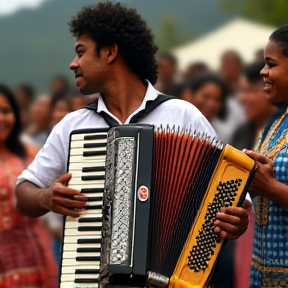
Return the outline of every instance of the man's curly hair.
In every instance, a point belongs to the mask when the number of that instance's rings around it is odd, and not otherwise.
[[[136,11],[135,9],[131,9],[124,7],[119,3],[101,2],[96,5],[83,7],[81,11],[69,22],[70,30],[73,35],[78,38],[84,33],[88,33],[91,38],[96,42],[98,56],[101,49],[106,46],[114,44],[118,45],[119,52],[130,70],[137,75],[138,75],[143,82],[147,79],[153,84],[155,84],[157,77],[157,64],[155,56],[157,49],[153,41],[154,38],[151,30],[147,27],[146,23]]]

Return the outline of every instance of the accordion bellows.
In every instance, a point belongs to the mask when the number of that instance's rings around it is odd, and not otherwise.
[[[241,206],[253,176],[255,164],[247,155],[209,136],[192,131],[166,127],[155,128],[151,125],[124,125],[106,129],[94,129],[76,130],[71,133],[71,139],[68,163],[68,171],[73,172],[69,187],[79,190],[88,197],[87,211],[76,220],[66,216],[64,231],[63,248],[60,281],[60,288],[81,287],[97,288],[99,283],[100,287],[149,287],[201,288],[209,286],[215,264],[223,243],[218,234],[214,232],[214,223],[216,214],[222,207]],[[104,216],[99,221],[99,212]]]

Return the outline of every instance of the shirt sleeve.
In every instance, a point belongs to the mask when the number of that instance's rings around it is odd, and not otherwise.
[[[56,180],[62,175],[66,172],[66,161],[68,153],[68,143],[69,139],[68,135],[64,136],[64,126],[61,122],[54,127],[42,149],[38,153],[33,161],[26,170],[24,170],[17,180],[17,185],[26,180],[29,181],[42,188],[47,188]]]

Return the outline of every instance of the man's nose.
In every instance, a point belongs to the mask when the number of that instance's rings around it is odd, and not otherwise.
[[[70,64],[69,68],[72,70],[77,70],[78,66],[79,66],[76,60],[76,58],[74,58],[74,59]]]

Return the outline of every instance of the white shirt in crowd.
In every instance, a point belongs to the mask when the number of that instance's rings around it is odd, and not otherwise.
[[[32,164],[18,177],[17,184],[27,180],[42,188],[49,187],[54,181],[67,172],[67,163],[69,144],[69,138],[71,131],[78,129],[109,127],[102,117],[94,111],[86,109],[81,109],[69,114],[56,125],[50,134],[44,146],[38,153]],[[164,128],[168,125],[183,128],[206,133],[213,137],[217,136],[209,123],[195,106],[185,101],[176,99],[172,99],[163,103],[156,108],[149,114],[141,119],[139,123],[156,125],[156,127],[162,125]],[[140,107],[128,117],[125,123],[123,123],[108,111],[103,100],[100,95],[98,102],[98,112],[104,111],[116,120],[120,124],[128,124],[131,118],[140,111],[144,109],[147,101],[156,99],[160,93],[148,82],[147,90],[143,101]]]

